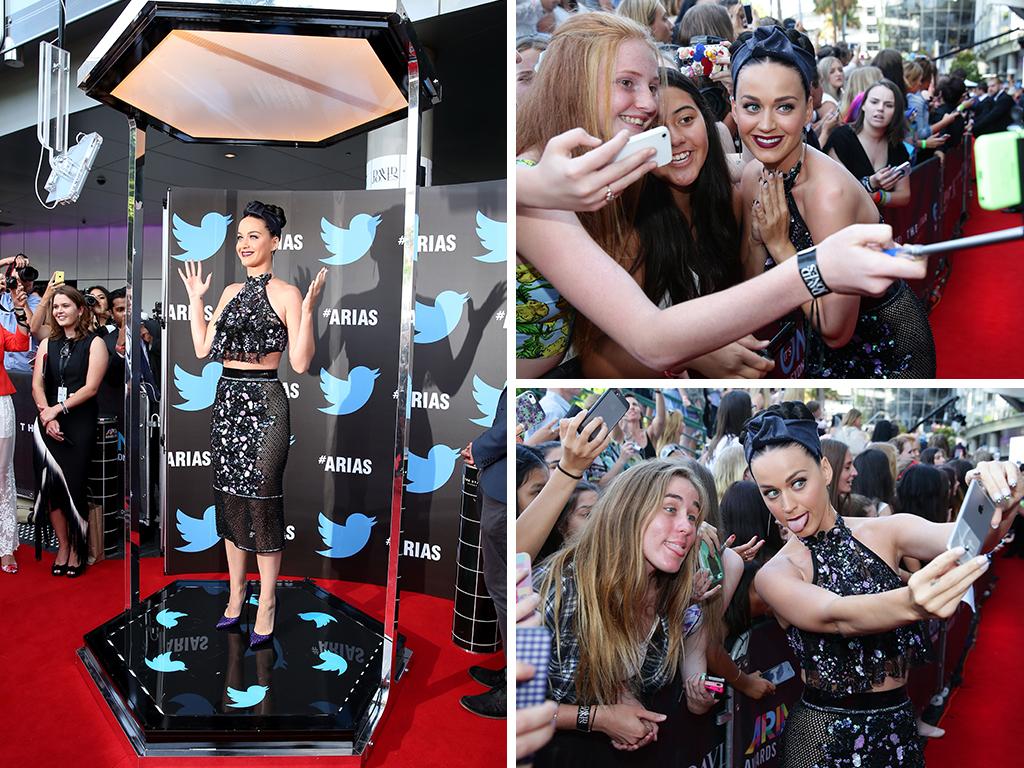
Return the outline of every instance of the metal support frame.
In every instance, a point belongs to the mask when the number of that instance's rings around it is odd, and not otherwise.
[[[141,405],[140,376],[136,345],[140,339],[141,313],[143,234],[143,175],[146,146],[146,124],[129,118],[129,147],[126,269],[127,286],[126,308],[124,420],[122,425],[125,439],[124,521],[125,593],[125,610],[135,612],[140,604],[139,562],[140,556],[140,496],[142,485],[140,445],[145,436]]]
[[[401,312],[393,475],[380,699],[353,751],[364,756],[373,744],[373,734],[386,709],[396,670],[403,671],[409,655],[397,665],[399,580],[398,567],[402,531],[401,524],[405,470],[408,458],[408,427],[411,414],[408,392],[412,364],[415,308],[414,265],[417,248],[415,224],[419,198],[418,175],[421,137],[420,70],[415,47],[407,44],[408,105]],[[146,141],[146,123],[129,118],[129,153],[126,268],[127,283],[124,418],[126,471],[124,488],[125,610],[132,614],[141,607],[139,571],[140,545],[140,515],[143,486],[141,442],[147,438],[141,401],[140,370],[137,360],[141,321],[143,230],[143,175]],[[162,260],[165,291],[167,278],[167,261]],[[166,406],[162,397],[160,410],[163,417]],[[167,475],[162,460],[161,479]]]
[[[407,130],[401,313],[393,474],[384,629],[384,649],[381,674],[382,687],[385,692],[384,707],[393,677],[397,639],[399,588],[398,564],[401,538],[401,518],[403,498],[403,484],[408,456],[408,428],[411,404],[408,398],[409,378],[413,361],[413,340],[415,309],[414,264],[417,248],[415,233],[415,217],[418,210],[419,191],[418,182],[421,118],[419,104],[419,66],[415,48],[408,44],[408,111]]]

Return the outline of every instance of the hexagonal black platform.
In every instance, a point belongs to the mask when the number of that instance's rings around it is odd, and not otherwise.
[[[126,611],[86,635],[79,655],[139,755],[180,755],[185,749],[207,754],[360,754],[381,715],[387,691],[381,685],[380,665],[384,646],[383,625],[308,580],[278,582],[275,636],[272,645],[256,651],[248,649],[248,636],[256,613],[255,596],[245,605],[239,630],[216,631],[215,626],[226,604],[228,581],[178,580],[145,599],[132,617]],[[403,672],[411,655],[399,635],[394,680]]]

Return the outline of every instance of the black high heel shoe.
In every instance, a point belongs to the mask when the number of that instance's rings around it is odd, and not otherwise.
[[[70,578],[76,578],[83,574],[86,568],[86,564],[83,562],[76,566],[67,565],[67,576]]]
[[[67,572],[68,568],[67,564],[60,564],[54,563],[51,569],[51,574],[54,576],[64,576]]]

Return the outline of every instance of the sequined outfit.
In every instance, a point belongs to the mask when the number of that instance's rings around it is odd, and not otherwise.
[[[891,285],[886,294],[879,298],[861,297],[856,327],[850,340],[844,347],[833,349],[827,345],[811,323],[806,323],[808,343],[805,376],[811,378],[934,378],[936,373],[935,346],[925,308],[907,284],[901,280]],[[802,160],[784,177],[784,190],[790,217],[789,240],[798,252],[814,246],[813,239],[796,203],[792,190],[802,166]],[[766,270],[776,264],[770,256],[766,261]]]
[[[217,387],[211,420],[211,448],[214,472],[214,494],[217,534],[244,550],[264,553],[283,550],[284,543],[283,477],[290,439],[290,425],[288,399],[275,370],[249,370],[225,367]],[[248,276],[242,289],[225,307],[218,321],[210,357],[226,361],[257,362],[271,352],[283,352],[287,341],[287,330],[270,304],[265,288],[272,275]]]
[[[787,721],[782,748],[782,768],[838,768],[849,766],[860,768],[916,768],[925,764],[917,731],[915,714],[904,688],[882,692],[871,691],[888,677],[905,678],[910,666],[927,659],[931,652],[925,625],[919,622],[880,633],[853,637],[806,631],[791,625],[786,634],[805,675],[806,687],[803,697]],[[852,535],[840,516],[833,527],[801,540],[811,552],[814,584],[842,596],[880,593],[904,586],[897,572]]]

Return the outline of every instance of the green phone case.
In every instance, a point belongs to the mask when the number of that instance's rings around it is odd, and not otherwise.
[[[1007,131],[978,137],[974,146],[979,206],[987,210],[997,210],[1021,204],[1022,194],[1018,154],[1024,133]]]
[[[709,588],[716,586],[721,583],[724,577],[723,567],[720,559],[718,553],[713,551],[702,538],[699,546],[698,557],[701,569],[705,569],[710,572],[712,581]]]

